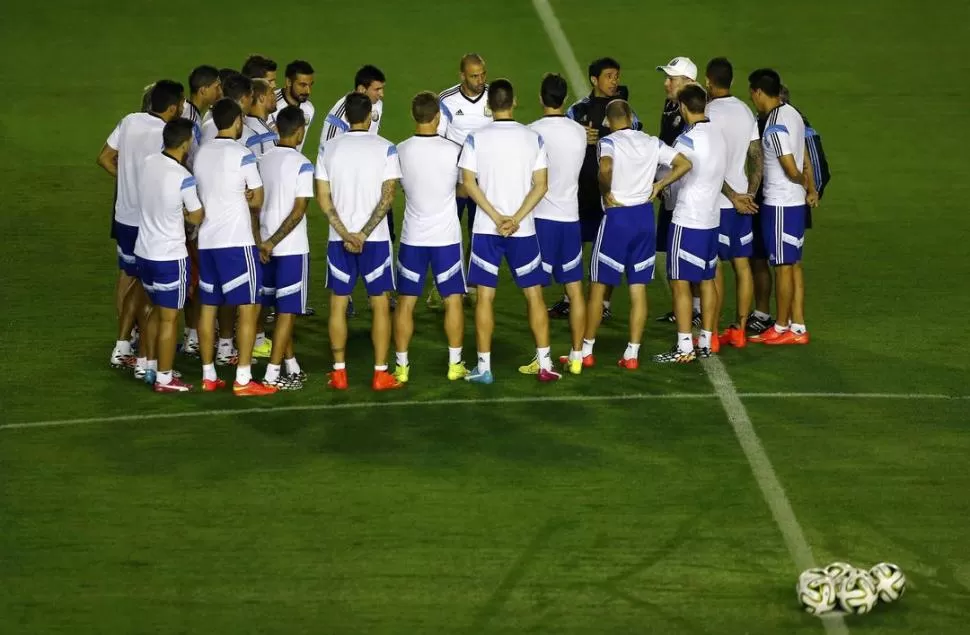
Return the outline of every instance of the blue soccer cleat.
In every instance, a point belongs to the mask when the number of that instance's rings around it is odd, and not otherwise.
[[[491,370],[482,372],[476,368],[468,373],[464,378],[467,382],[482,384],[492,384],[494,380]]]

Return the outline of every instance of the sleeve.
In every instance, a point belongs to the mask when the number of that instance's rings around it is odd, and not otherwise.
[[[389,145],[387,149],[382,181],[401,179],[402,176],[399,157],[397,149],[395,145]]]
[[[437,134],[442,137],[446,136],[448,125],[453,121],[453,115],[443,100],[439,100],[439,105],[441,116],[437,130]]]
[[[196,180],[194,176],[189,175],[184,178],[181,185],[181,197],[185,209],[190,212],[195,212],[203,207],[199,199],[197,191]]]
[[[469,134],[466,138],[461,151],[458,162],[459,168],[469,170],[474,173],[478,173],[474,134]]]
[[[548,158],[544,140],[540,134],[538,137],[538,150],[536,162],[533,168],[533,172],[548,168]]]
[[[123,120],[118,123],[110,134],[106,141],[106,145],[116,151],[119,149],[121,130],[124,120]]]
[[[601,159],[603,157],[613,157],[615,149],[613,140],[606,137],[599,140],[597,144],[597,159]]]
[[[669,146],[659,139],[657,141],[659,146],[658,157],[658,163],[664,166],[671,167],[674,159],[678,153],[675,149]]]
[[[761,136],[758,128],[758,124],[756,119],[752,119],[751,125],[751,129],[749,137],[749,142],[754,141],[758,141]]]
[[[775,157],[780,157],[793,154],[793,146],[788,126],[781,122],[778,121],[766,127],[764,133],[764,137],[769,141],[769,146],[773,152]],[[803,139],[798,141],[802,143]]]
[[[349,124],[343,118],[343,116],[338,116],[332,112],[326,116],[321,134],[321,145],[326,142],[333,139],[349,130]]]
[[[635,111],[632,111],[632,129],[638,131],[642,131],[643,127],[642,121],[640,120]]]
[[[326,169],[325,162],[325,156],[324,147],[322,146],[318,149],[314,179],[329,182],[329,176]]]
[[[314,187],[313,183],[314,177],[314,166],[308,161],[303,161],[300,166],[297,177],[296,192],[295,196],[298,198],[313,198],[314,194]]]
[[[241,166],[243,175],[247,188],[252,189],[257,189],[263,186],[258,168],[257,157],[251,152],[247,151],[241,160]]]

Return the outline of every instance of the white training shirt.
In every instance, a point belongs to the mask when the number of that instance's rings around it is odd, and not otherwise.
[[[313,166],[305,156],[294,148],[280,146],[268,149],[257,161],[264,188],[264,200],[260,216],[260,227],[262,240],[267,240],[275,233],[292,211],[297,198],[312,199],[314,195],[313,178]],[[298,225],[274,247],[272,255],[277,256],[308,254],[309,250],[307,219],[305,214]]]
[[[439,96],[439,105],[441,113],[441,117],[438,129],[438,134],[460,145],[464,144],[466,136],[492,123],[492,113],[488,105],[488,86],[486,85],[483,92],[475,98],[469,98],[461,90],[461,83],[442,92]]]
[[[673,149],[691,161],[693,168],[678,182],[680,186],[677,190],[677,197],[672,219],[674,223],[682,227],[693,229],[714,229],[720,226],[720,208],[718,198],[724,182],[727,163],[727,152],[725,139],[720,130],[710,121],[703,120],[689,127],[679,135]]]
[[[286,100],[283,93],[284,89],[280,88],[275,91],[277,106],[277,110],[270,114],[267,119],[267,123],[275,130],[276,115],[284,108],[290,105]],[[309,131],[310,127],[315,115],[315,106],[308,100],[298,104],[304,115],[305,125],[306,131]],[[305,133],[303,141],[297,146],[297,150],[302,151],[307,136]]]
[[[727,161],[725,180],[734,191],[742,194],[747,192],[749,183],[746,172],[747,153],[750,142],[760,140],[757,121],[749,108],[740,100],[733,96],[717,97],[710,101],[706,108],[705,113],[715,127],[720,130],[726,143]],[[733,208],[733,204],[721,193],[718,197],[718,206],[722,209]]]
[[[196,190],[196,180],[186,168],[170,156],[159,153],[146,157],[141,170],[139,184],[142,201],[140,211],[139,233],[134,249],[135,256],[154,261],[169,261],[182,259],[187,257],[184,211],[197,212],[202,206]]]
[[[245,116],[243,120],[243,128],[239,143],[258,157],[259,157],[271,148],[275,147],[279,139],[278,134],[270,128],[266,122],[254,116]]]
[[[444,246],[460,243],[462,238],[455,197],[455,189],[459,174],[458,159],[462,147],[438,135],[415,135],[397,145],[402,177],[401,182],[406,198],[406,203],[401,242],[413,246]]]
[[[191,172],[194,163],[194,158],[202,142],[202,129],[203,117],[199,110],[190,101],[186,100],[183,111],[183,117],[192,122],[193,126],[193,132],[192,141],[185,160],[185,164]]]
[[[262,186],[255,155],[244,148],[233,139],[217,138],[201,146],[196,156],[195,173],[199,195],[205,209],[205,218],[199,229],[198,243],[199,249],[212,249],[255,245],[248,202],[245,196],[246,189],[254,190]]]
[[[529,127],[540,135],[544,141],[548,163],[548,191],[533,211],[536,218],[564,222],[575,222],[579,220],[578,203],[578,186],[579,174],[585,157],[587,145],[585,127],[562,115],[549,115],[532,123]]]
[[[788,104],[782,104],[768,114],[762,138],[762,146],[764,153],[764,204],[774,206],[797,206],[804,205],[806,201],[806,189],[802,184],[792,182],[785,173],[778,158],[791,154],[799,171],[803,170],[805,143],[805,129],[803,117],[795,108]]]
[[[506,216],[512,216],[518,211],[533,184],[533,173],[548,167],[547,155],[542,137],[531,128],[510,120],[499,120],[467,135],[459,160],[459,167],[475,172],[478,183],[486,198],[499,213]],[[487,214],[481,212],[476,215],[472,232],[478,234],[498,235],[498,229],[493,221]],[[515,237],[527,237],[535,234],[534,216],[530,212],[521,222]]]
[[[599,159],[606,156],[613,158],[611,193],[620,205],[626,207],[639,205],[649,202],[658,166],[670,167],[677,153],[659,139],[643,132],[630,129],[621,129],[599,140],[597,150]]]
[[[107,145],[118,152],[117,179],[117,193],[114,218],[119,223],[134,227],[139,227],[140,210],[139,179],[142,166],[148,156],[159,153],[163,148],[162,132],[166,122],[154,114],[139,112],[127,115],[116,126],[106,141]]]
[[[319,149],[314,178],[330,183],[331,195],[336,212],[348,231],[354,233],[362,230],[380,201],[383,182],[402,178],[397,148],[386,139],[365,131],[347,131]],[[387,222],[382,220],[367,238],[368,242],[391,241]],[[342,240],[336,231],[330,226],[328,239],[336,243]]]
[[[319,146],[323,147],[325,143],[350,130],[350,125],[346,117],[346,94],[336,102],[327,115],[321,133]],[[370,127],[368,133],[378,135],[381,122],[383,109],[383,101],[372,104]]]
[[[204,145],[218,136],[218,129],[214,121],[210,116],[203,121],[201,128],[201,138],[198,146]],[[193,158],[193,167],[194,165],[194,156]]]

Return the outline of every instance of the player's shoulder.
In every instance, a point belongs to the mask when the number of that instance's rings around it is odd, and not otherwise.
[[[438,95],[439,101],[443,101],[458,94],[460,89],[460,83],[443,90]]]
[[[344,96],[339,97],[330,109],[329,114],[337,115],[338,117],[343,116],[345,110],[346,104],[346,95],[342,95]],[[309,102],[303,102],[308,104]]]

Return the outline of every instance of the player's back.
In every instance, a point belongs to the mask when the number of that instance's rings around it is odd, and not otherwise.
[[[723,135],[726,148],[726,167],[725,180],[735,192],[747,192],[748,182],[745,169],[749,144],[760,137],[756,119],[749,108],[740,100],[733,96],[713,98],[707,105],[706,114],[713,124]],[[726,209],[733,206],[724,194],[718,196],[719,206]]]
[[[350,125],[346,117],[346,95],[337,101],[328,113],[325,119],[321,134],[319,147],[323,147],[328,142],[350,130]],[[368,132],[375,135],[379,134],[380,124],[382,117],[383,101],[372,104],[371,119]]]
[[[529,127],[540,135],[545,145],[548,165],[548,191],[536,207],[534,212],[536,218],[569,222],[579,220],[578,201],[579,176],[586,155],[587,143],[585,130],[582,125],[562,115],[550,115],[533,122]]]
[[[488,84],[480,95],[474,98],[470,98],[465,95],[458,84],[442,92],[439,96],[439,104],[442,115],[439,127],[439,134],[460,145],[464,143],[465,139],[469,133],[474,132],[492,123],[492,113],[488,106]]]
[[[613,177],[612,194],[621,205],[626,206],[640,205],[649,202],[660,158],[661,149],[664,145],[660,139],[640,131],[624,129],[612,133],[600,140],[600,155],[603,155],[603,146],[611,146],[613,161],[612,171]]]
[[[364,227],[381,198],[382,183],[386,180],[400,178],[397,160],[397,149],[392,143],[378,135],[373,135],[366,131],[351,130],[328,142],[320,151],[322,163],[331,188],[331,196],[335,207],[343,223],[350,232],[358,232]],[[367,239],[371,241],[389,240],[389,233],[386,223],[380,223]],[[331,228],[330,240],[339,240],[339,236]]]
[[[461,241],[461,232],[455,196],[455,187],[458,180],[459,169],[457,163],[461,148],[455,143],[437,135],[415,135],[397,145],[402,177],[401,182],[406,198],[405,216],[401,241],[406,244],[430,246],[455,244]]]
[[[258,158],[258,165],[264,191],[264,199],[260,217],[261,233],[264,239],[272,235],[293,210],[296,198],[313,198],[313,166],[305,156],[294,148],[280,146],[271,148]],[[305,214],[299,224],[273,250],[274,255],[284,255],[308,253],[307,220]]]
[[[233,139],[225,138],[216,138],[202,146],[197,153],[194,166],[198,192],[206,214],[199,231],[199,249],[206,249],[253,245],[255,242],[252,235],[250,214],[245,194],[247,187],[247,166],[251,170],[255,169],[257,158]]]
[[[118,193],[115,209],[115,219],[120,223],[135,227],[139,225],[140,211],[139,180],[144,161],[149,156],[160,152],[163,146],[162,134],[165,124],[164,120],[153,114],[139,112],[127,115],[119,124],[109,139],[109,145],[118,150]]]
[[[143,163],[139,179],[139,189],[141,193],[139,235],[135,246],[135,255],[150,260],[172,260],[186,257],[184,211],[182,189],[195,186],[195,179],[185,167],[169,156],[159,153],[148,156]]]
[[[726,142],[720,130],[711,121],[703,121],[690,126],[677,138],[674,149],[689,159],[692,165],[691,170],[683,177],[681,186],[678,190],[673,217],[675,223],[685,227],[704,229],[718,227],[720,220],[720,207],[717,202],[723,185],[727,163]]]
[[[805,148],[805,125],[801,114],[793,107],[788,104],[782,104],[768,113],[762,138],[762,145],[764,152],[764,202],[769,205],[780,206],[797,206],[805,204],[806,190],[802,184],[792,182],[785,173],[778,158],[788,154],[792,154],[797,170],[802,171]]]

